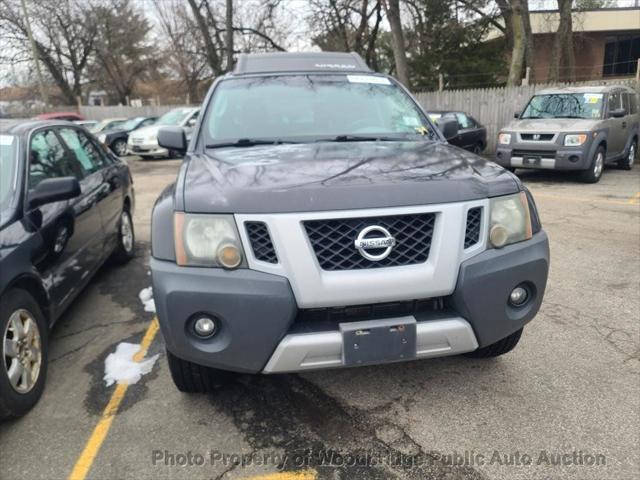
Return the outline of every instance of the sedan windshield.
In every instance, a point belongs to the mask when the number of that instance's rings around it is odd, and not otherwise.
[[[522,119],[533,118],[572,118],[597,119],[602,117],[603,105],[603,93],[564,93],[562,94],[553,94],[537,95],[532,98],[521,117]]]
[[[223,80],[217,87],[203,123],[206,146],[233,144],[237,146],[248,146],[258,143],[285,141],[317,141],[322,140],[355,141],[361,140],[422,138],[426,135],[435,136],[434,128],[410,97],[392,81],[385,77],[370,75],[285,75],[281,76]]]
[[[9,205],[12,199],[14,192],[14,183],[15,171],[17,164],[17,136],[0,134],[0,225],[2,222],[3,213]]]
[[[168,112],[161,116],[155,124],[158,125],[179,125],[185,120],[187,116],[192,114],[194,110],[186,108],[180,109],[174,109]]]
[[[127,131],[132,130],[137,127],[137,126],[140,122],[144,120],[144,117],[137,117],[128,120],[118,127],[121,129]]]

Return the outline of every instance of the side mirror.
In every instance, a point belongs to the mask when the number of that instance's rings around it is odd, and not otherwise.
[[[29,192],[28,199],[28,205],[29,209],[33,209],[45,204],[66,200],[79,196],[81,193],[80,185],[77,179],[73,177],[56,178],[46,179],[40,182],[34,189]]]
[[[186,125],[187,127],[192,128],[196,125],[197,119],[193,118],[189,120],[188,121]]]
[[[619,108],[610,111],[610,117],[619,118],[624,117],[626,114],[626,110],[623,108]]]
[[[436,124],[444,136],[447,141],[448,141],[454,138],[458,135],[459,125],[458,120],[451,118],[446,118],[442,117],[436,121]]]
[[[157,137],[159,146],[160,146],[169,150],[173,150],[181,154],[186,153],[187,145],[185,130],[181,127],[163,127],[158,132]]]
[[[516,119],[520,118],[521,113],[519,111],[515,111],[517,112],[514,112],[514,118]]]

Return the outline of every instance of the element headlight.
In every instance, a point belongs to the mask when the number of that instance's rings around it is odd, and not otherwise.
[[[235,222],[231,215],[219,215],[189,214],[178,212],[174,214],[174,238],[177,264],[184,266],[195,266],[218,267],[233,269],[244,266],[242,246]]]
[[[565,136],[564,141],[564,146],[579,146],[585,143],[589,135],[585,134],[570,134]]]
[[[528,202],[525,192],[521,192],[518,194],[494,198],[490,199],[491,221],[489,237],[490,243],[494,248],[501,248],[507,245],[530,239],[532,236],[532,225]]]
[[[499,144],[503,145],[507,145],[510,144],[511,138],[511,134],[509,133],[500,133],[498,137],[498,140]]]

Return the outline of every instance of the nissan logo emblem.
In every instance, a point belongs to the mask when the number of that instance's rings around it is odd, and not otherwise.
[[[380,261],[388,257],[396,243],[396,239],[392,237],[389,231],[383,227],[374,225],[365,228],[359,233],[354,243],[355,247],[364,258],[371,261]],[[381,250],[384,249],[381,253],[375,255],[367,251],[370,250]],[[375,233],[375,236],[369,237],[367,236]]]

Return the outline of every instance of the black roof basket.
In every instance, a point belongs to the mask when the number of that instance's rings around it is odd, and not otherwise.
[[[286,72],[320,72],[371,73],[372,71],[357,53],[329,52],[317,52],[297,53],[280,52],[276,53],[239,54],[233,75]]]

